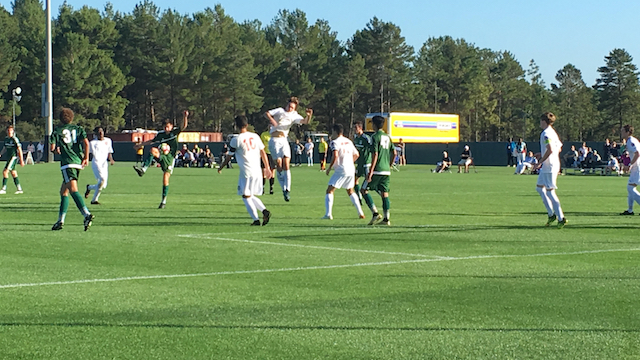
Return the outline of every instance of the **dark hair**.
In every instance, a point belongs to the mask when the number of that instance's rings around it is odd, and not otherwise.
[[[248,120],[246,116],[244,115],[239,115],[235,117],[235,125],[239,130],[248,126]]]
[[[62,122],[66,124],[70,124],[73,121],[74,117],[74,113],[71,109],[64,107],[63,107],[59,113],[59,117]]]
[[[291,97],[290,97],[288,102],[291,103],[295,103],[297,107],[298,104],[299,106],[299,101],[297,97],[293,96]]]
[[[341,135],[344,133],[344,128],[342,124],[337,123],[332,126],[332,130],[338,134]]]
[[[383,125],[385,121],[385,118],[381,116],[377,115],[372,118],[372,122],[374,126],[378,129],[382,129]]]
[[[553,125],[556,120],[556,116],[552,113],[550,112],[546,112],[541,116],[541,120],[546,122],[549,125]]]
[[[104,132],[104,130],[102,126],[98,126],[94,128],[94,133],[98,133],[101,128]]]
[[[358,120],[359,121],[355,121],[354,124],[355,126],[359,126],[360,128],[364,128],[363,123],[362,121]]]
[[[634,131],[634,127],[630,125],[627,124],[622,127],[625,131],[626,132],[630,134],[631,135],[632,135]]]

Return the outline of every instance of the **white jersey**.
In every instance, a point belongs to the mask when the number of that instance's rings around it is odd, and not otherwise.
[[[314,148],[314,144],[311,142],[307,142],[305,145],[305,149],[307,153],[311,154],[312,153]]]
[[[640,141],[636,138],[632,136],[630,136],[627,140],[626,148],[628,152],[631,159],[633,159],[636,152],[640,152]],[[638,160],[634,163],[630,163],[629,167],[633,168],[636,167],[636,170],[640,169],[639,165]]]
[[[300,124],[303,119],[304,119],[297,111],[287,112],[282,108],[271,109],[268,113],[274,118],[274,119],[278,124],[278,126],[270,126],[269,134],[273,134],[275,132],[279,132],[283,133],[285,137],[288,137],[289,130],[293,124]]]
[[[359,154],[352,141],[344,136],[340,136],[331,142],[329,147],[331,151],[337,151],[337,154],[333,168],[337,174],[355,174],[356,171],[354,161],[354,155]]]
[[[558,173],[561,169],[561,164],[559,156],[561,150],[563,145],[555,131],[552,126],[548,126],[541,134],[540,139],[541,153],[543,158],[545,156],[547,149],[547,145],[550,145],[553,153],[543,162],[540,171],[542,173]]]
[[[265,148],[259,136],[252,132],[244,132],[231,140],[230,145],[230,154],[235,156],[240,171],[239,178],[257,178],[262,179],[263,175],[261,165],[261,151]]]
[[[106,137],[102,140],[96,139],[91,140],[89,146],[90,152],[93,156],[92,163],[98,166],[106,166],[108,160],[109,154],[113,154],[112,140]]]

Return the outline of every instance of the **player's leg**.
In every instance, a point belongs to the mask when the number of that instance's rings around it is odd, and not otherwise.
[[[378,186],[378,191],[382,197],[383,211],[384,217],[380,224],[386,225],[390,225],[390,201],[389,197],[390,185],[390,176],[386,175],[380,175],[381,179]]]
[[[96,180],[96,184],[87,184],[86,186],[86,190],[84,196],[86,200],[92,190],[97,190],[100,184],[100,179],[101,181],[100,175],[100,171],[97,165],[96,165],[92,161],[92,169],[94,176]]]
[[[346,189],[347,194],[349,197],[352,203],[356,208],[359,216],[359,218],[364,219],[365,217],[364,212],[363,212],[359,197],[358,198],[358,193],[354,191],[354,188],[348,188],[350,189]]]
[[[637,189],[637,186],[640,181],[640,175],[636,172],[631,172],[629,180],[627,187],[628,197],[628,209],[619,215],[632,215],[634,214],[633,210],[634,202],[638,202],[640,205],[640,193]]]
[[[16,170],[12,170],[11,173],[12,176],[17,190],[15,193],[18,194],[22,194],[23,192],[18,176],[18,174]]]
[[[3,170],[3,178],[2,187],[0,190],[0,194],[6,194],[6,188],[8,180],[9,173],[11,168],[11,163],[14,162],[14,158],[10,158],[7,162]]]
[[[141,166],[134,165],[133,167],[136,172],[139,176],[143,176],[154,161],[158,161],[160,157],[160,150],[155,147],[150,148],[150,152],[144,159]]]
[[[107,187],[108,177],[108,168],[105,166],[99,173],[99,175],[98,184],[96,184],[96,188],[94,194],[91,204],[99,205],[98,201],[102,191]]]
[[[163,172],[163,175],[162,198],[161,202],[159,206],[159,210],[165,208],[167,200],[167,198],[169,190],[169,185],[171,173],[169,172]]]
[[[551,201],[548,196],[548,194],[545,188],[550,182],[551,177],[551,173],[539,173],[537,181],[536,190],[539,193],[548,215],[548,220],[545,226],[550,226],[556,219],[557,221],[557,216],[554,212],[553,207]]]
[[[68,210],[69,202],[68,196],[69,192],[68,184],[63,181],[60,190],[60,194],[61,198],[59,210],[59,217],[57,222],[53,225],[52,230],[62,230],[66,216]],[[64,169],[63,171],[63,176],[64,178]]]
[[[372,198],[369,191],[378,191],[379,183],[381,179],[379,175],[373,175],[371,181],[372,182],[363,182],[363,189],[362,193],[365,200],[372,212],[372,218],[368,225],[374,225],[382,219],[382,215],[378,211]]]
[[[323,215],[322,219],[333,219],[332,216],[332,210],[334,197],[334,193],[335,187],[331,185],[328,185],[328,187],[326,191],[325,200],[325,207],[326,211],[324,217]]]
[[[287,194],[287,198],[290,191],[291,189],[291,179],[290,162],[291,158],[290,157],[285,155],[282,160],[283,175],[284,185],[284,189]]]

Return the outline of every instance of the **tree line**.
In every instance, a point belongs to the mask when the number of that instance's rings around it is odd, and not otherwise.
[[[190,130],[232,132],[233,117],[245,113],[258,131],[267,126],[262,114],[265,110],[282,105],[289,95],[299,96],[301,106],[314,108],[314,121],[298,130],[327,130],[336,121],[348,127],[369,112],[391,111],[451,113],[460,115],[462,141],[503,141],[510,136],[536,139],[538,132],[538,116],[545,111],[554,111],[559,118],[557,129],[562,139],[569,141],[601,140],[607,137],[618,137],[620,125],[637,123],[640,106],[640,86],[637,69],[630,54],[623,49],[614,49],[605,57],[595,84],[587,87],[578,68],[569,63],[558,71],[553,84],[545,85],[534,59],[525,69],[510,52],[480,48],[464,40],[445,36],[428,38],[418,51],[407,44],[399,26],[375,17],[345,42],[340,42],[327,21],[319,20],[311,24],[302,10],[280,10],[270,24],[264,25],[256,20],[239,23],[226,14],[220,5],[189,15],[170,10],[161,11],[153,2],[146,0],[137,4],[129,14],[116,11],[108,3],[102,11],[86,6],[76,10],[64,3],[53,21],[53,75],[54,107],[72,107],[79,123],[90,128],[100,124],[109,131],[138,128],[156,129],[167,119],[178,120],[182,109],[188,108],[192,114]],[[40,0],[14,0],[11,12],[0,7],[0,115],[6,123],[12,116],[12,89],[20,85],[24,95],[17,105],[17,133],[27,140],[40,139],[44,132],[44,120],[41,116],[41,85],[45,80],[45,13]]]

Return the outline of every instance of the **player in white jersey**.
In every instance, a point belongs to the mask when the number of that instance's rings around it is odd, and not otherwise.
[[[99,205],[99,197],[103,189],[107,188],[108,174],[108,165],[114,165],[112,140],[109,138],[104,136],[104,130],[101,126],[94,129],[94,139],[89,142],[90,153],[93,156],[92,161],[92,169],[97,182],[95,185],[87,185],[84,197],[87,199],[92,189],[95,191],[91,204]]]
[[[353,204],[356,208],[361,219],[365,218],[357,193],[354,191],[355,179],[355,161],[359,158],[359,153],[351,140],[343,136],[344,130],[342,124],[334,124],[332,128],[332,136],[333,140],[330,143],[330,150],[333,155],[332,160],[325,173],[329,175],[332,168],[336,171],[330,179],[326,193],[325,202],[326,212],[323,219],[333,219],[332,212],[334,193],[335,189],[345,188]]]
[[[629,178],[627,187],[628,195],[628,209],[619,214],[622,215],[634,215],[633,209],[635,201],[640,204],[640,193],[636,188],[640,183],[640,164],[639,160],[640,156],[640,141],[632,135],[634,131],[633,126],[625,125],[621,128],[621,135],[623,139],[626,139],[626,151],[628,151],[631,161],[629,165]]]
[[[548,220],[545,226],[550,226],[554,221],[558,220],[557,228],[562,228],[566,225],[567,221],[563,213],[559,199],[556,194],[557,184],[557,177],[561,169],[561,165],[559,155],[562,148],[562,143],[552,126],[557,119],[553,113],[547,112],[541,116],[540,122],[540,126],[543,130],[540,137],[541,155],[539,163],[537,166],[539,173],[537,184],[537,190],[541,197],[544,205],[548,213]]]
[[[290,168],[291,150],[288,138],[288,134],[290,129],[293,124],[308,124],[313,113],[311,108],[306,108],[306,118],[304,118],[296,111],[299,103],[297,97],[291,97],[286,108],[276,108],[268,111],[263,115],[270,121],[270,126],[269,130],[271,137],[269,144],[269,148],[272,158],[276,161],[277,177],[282,188],[285,201],[290,201],[291,175]]]
[[[263,176],[271,177],[271,171],[264,145],[259,135],[247,130],[248,122],[247,117],[242,115],[235,118],[235,122],[236,128],[240,129],[240,134],[230,142],[230,150],[224,161],[218,169],[218,173],[221,173],[223,169],[231,160],[235,156],[239,168],[238,195],[242,196],[247,210],[253,220],[252,226],[263,226],[268,224],[271,214],[266,208],[260,199],[255,196],[263,195]],[[258,211],[261,211],[263,215],[263,220],[261,225],[258,215]],[[264,165],[264,176],[261,164],[261,160]]]

